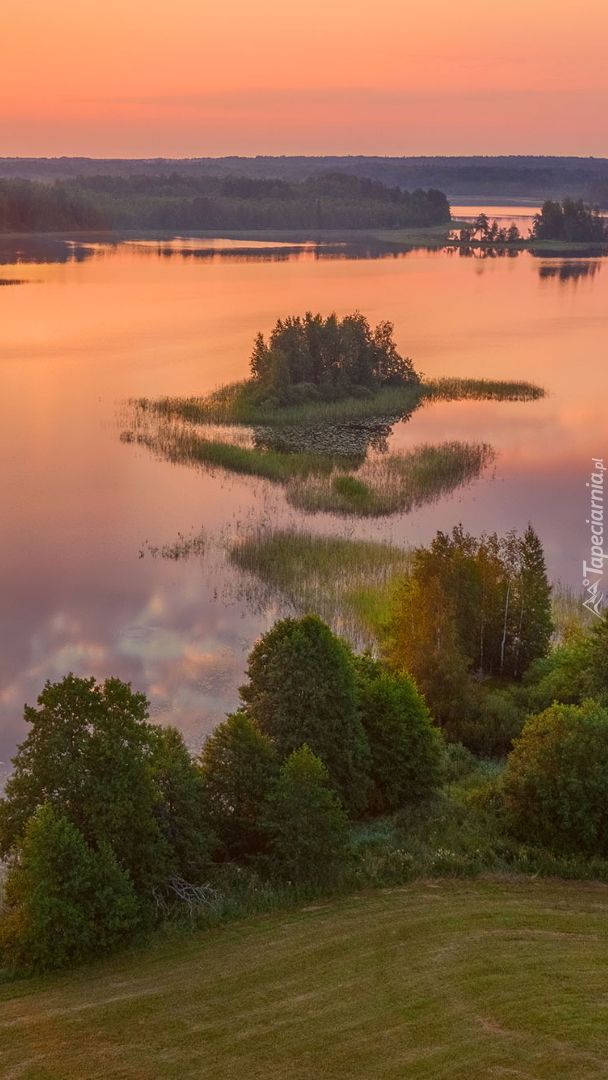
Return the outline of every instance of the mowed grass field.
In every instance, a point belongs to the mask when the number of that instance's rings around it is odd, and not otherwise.
[[[238,1080],[445,1080],[480,1080],[492,1077],[583,1080],[608,1078],[608,887],[597,884],[517,879],[421,882],[403,888],[325,902],[287,913],[249,919],[206,932],[185,936],[66,975],[4,984],[0,989],[0,1075],[3,1080]]]

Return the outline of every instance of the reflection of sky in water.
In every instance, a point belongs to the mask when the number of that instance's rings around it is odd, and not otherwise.
[[[178,724],[193,747],[236,702],[246,657],[254,638],[273,621],[277,611],[254,612],[225,560],[224,547],[247,528],[293,523],[312,531],[419,544],[461,520],[470,531],[522,529],[530,519],[543,538],[552,575],[578,586],[586,542],[585,481],[590,454],[604,456],[608,278],[599,260],[575,260],[595,272],[571,274],[564,259],[471,260],[439,252],[411,252],[401,259],[317,259],[308,250],[282,261],[143,257],[132,245],[96,249],[100,254],[80,260],[53,258],[58,241],[45,241],[37,262],[33,240],[18,264],[9,267],[7,241],[0,243],[1,276],[27,278],[29,285],[0,290],[0,469],[3,498],[1,545],[0,758],[6,759],[23,733],[22,702],[34,702],[46,678],[59,679],[67,671],[128,679],[150,696],[153,718]],[[477,482],[411,515],[376,521],[304,516],[286,506],[281,489],[256,480],[176,466],[155,459],[144,448],[118,440],[126,421],[123,400],[131,396],[200,393],[244,375],[255,332],[270,329],[276,318],[310,309],[343,314],[358,307],[372,322],[392,319],[400,346],[425,373],[533,380],[549,388],[548,398],[531,404],[480,402],[443,403],[421,409],[389,437],[391,451],[448,439],[486,441],[498,448],[497,462]],[[148,549],[198,532],[203,525],[210,540],[205,556],[182,563],[152,557]]]

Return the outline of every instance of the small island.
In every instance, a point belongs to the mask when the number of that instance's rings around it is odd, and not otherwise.
[[[219,467],[241,475],[256,476],[284,486],[288,504],[304,512],[379,517],[412,510],[480,476],[496,456],[493,448],[485,443],[446,441],[436,445],[420,444],[403,453],[389,453],[387,440],[396,421],[408,419],[423,404],[437,400],[478,400],[533,401],[545,395],[543,389],[530,383],[452,378],[424,381],[411,359],[398,353],[391,322],[381,321],[374,329],[359,311],[340,318],[309,313],[278,320],[267,339],[259,332],[251,354],[250,379],[223,387],[205,398],[134,400],[134,428],[122,432],[121,439],[128,443],[136,442],[171,462],[211,468]],[[224,428],[231,425],[249,429],[230,440]]]
[[[545,395],[541,388],[525,381],[515,381],[448,378],[424,380],[411,359],[400,354],[394,340],[394,326],[383,320],[374,329],[360,312],[355,312],[340,319],[333,313],[326,317],[308,312],[303,317],[293,316],[277,321],[267,342],[261,332],[256,337],[250,362],[251,378],[227,385],[204,397],[139,399],[133,402],[140,410],[197,424],[298,425],[323,424],[383,417],[393,422],[412,412],[426,400],[459,400],[465,398],[493,400],[530,401]]]

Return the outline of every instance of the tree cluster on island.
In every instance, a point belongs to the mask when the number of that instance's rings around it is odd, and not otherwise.
[[[418,811],[442,785],[468,769],[473,752],[483,757],[509,755],[503,773],[470,794],[483,822],[495,821],[493,844],[517,864],[556,867],[548,858],[581,859],[608,859],[608,615],[589,633],[575,628],[550,649],[549,593],[541,545],[531,527],[521,536],[471,538],[459,528],[417,552],[393,606],[383,660],[357,654],[316,615],[281,620],[257,642],[251,653],[239,710],[220,723],[194,758],[178,731],[149,723],[147,700],[116,678],[98,683],[71,675],[44,688],[36,708],[25,708],[31,731],[19,749],[0,809],[0,854],[9,862],[0,920],[0,954],[6,967],[23,971],[62,967],[109,952],[213,893],[214,873],[230,885],[246,873],[293,890],[344,888],[358,864],[352,838],[356,823]],[[395,854],[397,873],[409,873],[402,851]],[[430,708],[406,666],[415,671]],[[387,881],[377,867],[373,882]]]
[[[372,180],[343,173],[324,174],[299,182],[241,177],[193,177],[175,173],[168,176],[94,176],[46,183],[21,179],[0,179],[0,231],[22,232],[124,229],[160,230],[185,229],[197,230],[300,229],[394,229],[442,225],[450,222],[450,208],[444,193],[435,189],[407,191]]]
[[[597,207],[593,208],[580,199],[567,198],[560,201],[546,200],[542,206],[540,214],[535,215],[532,231],[532,238],[536,240],[557,240],[569,242],[608,242],[608,225]]]
[[[459,232],[459,239],[465,245],[474,240],[488,245],[501,244],[513,245],[521,243],[522,238],[518,227],[513,221],[509,227],[501,226],[495,218],[491,223],[486,214],[482,212],[471,225],[461,228]]]
[[[271,332],[267,343],[261,333],[257,335],[250,363],[251,375],[250,394],[252,402],[266,406],[285,406],[317,401],[334,401],[348,396],[359,397],[370,396],[385,386],[417,385],[421,380],[411,360],[400,355],[393,337],[393,325],[387,321],[380,322],[373,330],[365,316],[357,312],[338,318],[334,313],[325,318],[320,314],[307,313],[302,317],[296,316],[278,320]]]

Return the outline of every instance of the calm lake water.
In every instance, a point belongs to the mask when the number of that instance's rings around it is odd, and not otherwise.
[[[193,748],[236,702],[246,656],[256,636],[273,622],[279,610],[253,611],[223,553],[230,540],[260,525],[290,524],[312,531],[417,545],[460,521],[470,531],[521,529],[531,520],[544,542],[551,577],[580,589],[582,559],[587,555],[586,486],[592,455],[608,457],[606,413],[608,318],[608,269],[600,258],[542,259],[527,253],[501,258],[461,257],[458,252],[359,250],[346,246],[317,247],[196,239],[116,243],[0,240],[0,281],[21,282],[0,287],[0,465],[2,504],[0,699],[1,705],[0,756],[5,762],[24,733],[22,703],[34,703],[46,679],[60,679],[66,673],[120,676],[150,696],[153,719],[178,724]],[[119,441],[128,420],[124,403],[129,396],[193,395],[246,375],[253,338],[258,330],[268,331],[278,317],[309,310],[344,314],[357,308],[372,321],[391,319],[399,347],[428,376],[450,375],[531,380],[547,387],[548,397],[535,403],[450,402],[422,409],[393,430],[392,450],[449,439],[485,441],[497,448],[496,463],[476,482],[415,513],[372,521],[303,515],[287,507],[281,490],[259,480],[179,466],[155,459],[145,448]],[[151,556],[149,549],[198,532],[203,526],[210,540],[205,557],[176,562]]]

